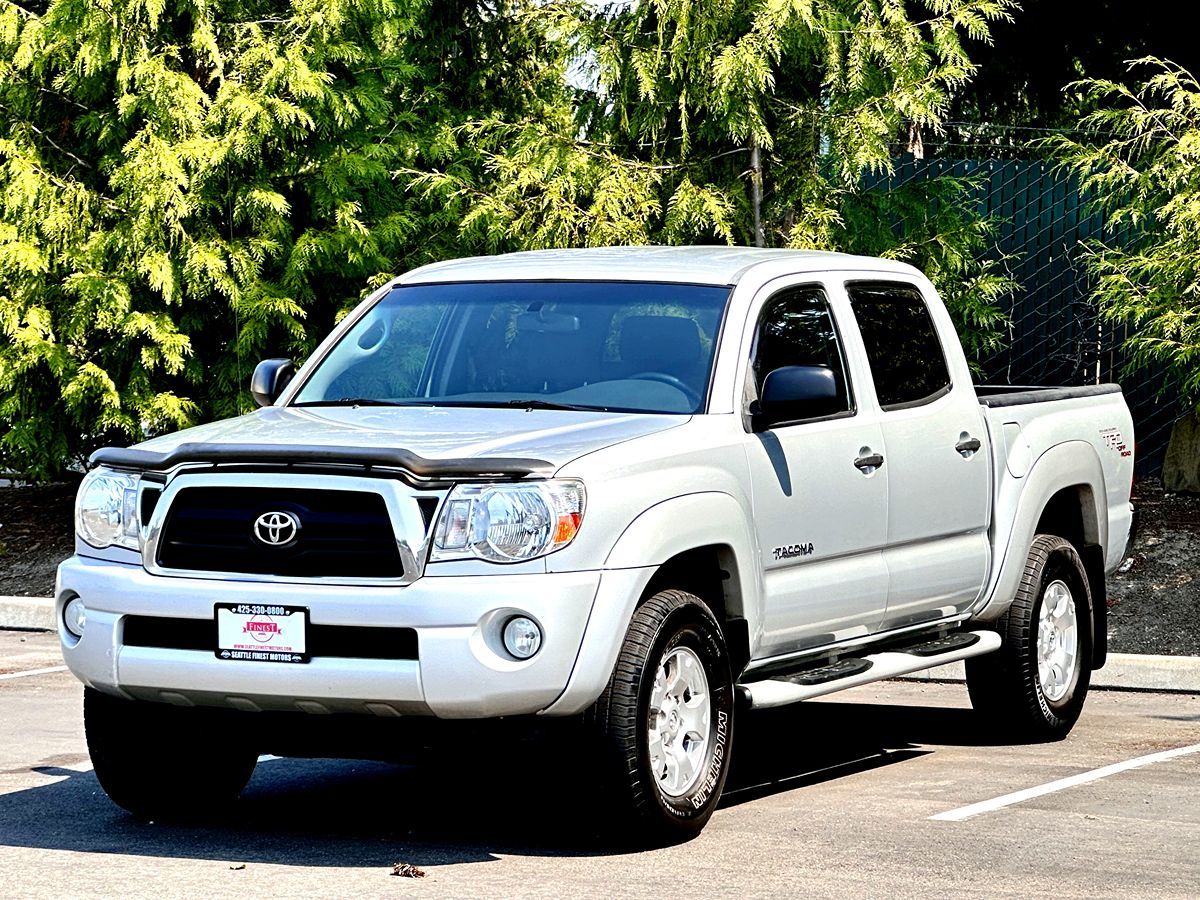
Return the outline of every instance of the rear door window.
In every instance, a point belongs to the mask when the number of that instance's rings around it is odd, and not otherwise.
[[[947,364],[935,327],[924,299],[916,287],[902,283],[851,283],[846,287],[866,350],[879,403],[884,411],[909,408],[931,402],[950,391],[951,381]]]

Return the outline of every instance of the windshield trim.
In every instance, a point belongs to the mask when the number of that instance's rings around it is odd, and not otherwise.
[[[690,412],[654,411],[613,407],[596,407],[594,411],[602,413],[689,416],[707,414],[711,405],[720,348],[725,332],[732,295],[737,285],[673,279],[632,278],[543,278],[509,277],[403,281],[402,275],[377,289],[342,319],[310,355],[297,366],[297,372],[274,405],[283,408],[307,408],[308,404],[298,403],[294,400],[329,355],[362,318],[370,313],[394,291],[412,287],[506,283],[545,284],[649,284],[704,288],[723,288],[728,292],[721,307],[713,340],[714,349],[706,385],[702,393],[700,408]],[[413,404],[419,406],[438,406],[435,401]]]
[[[640,278],[550,278],[497,277],[485,279],[441,279],[402,281],[391,285],[391,289],[401,289],[409,287],[423,287],[440,285],[505,284],[519,283],[524,284],[643,284],[666,285],[712,289],[717,288],[733,289],[736,285],[709,282],[672,279],[663,279],[651,277]]]

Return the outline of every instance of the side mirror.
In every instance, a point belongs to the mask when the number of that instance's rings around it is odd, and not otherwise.
[[[295,366],[291,359],[274,358],[261,361],[256,367],[253,373],[250,386],[250,391],[254,400],[259,407],[271,406],[295,375]]]
[[[754,417],[755,430],[764,430],[776,424],[818,418],[835,414],[843,410],[835,374],[831,369],[820,366],[788,366],[773,370],[766,377]]]

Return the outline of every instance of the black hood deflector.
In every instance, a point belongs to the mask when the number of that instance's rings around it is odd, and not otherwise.
[[[184,463],[233,464],[288,464],[292,465],[381,467],[399,469],[421,479],[448,480],[490,478],[518,479],[532,476],[547,477],[553,474],[554,466],[546,461],[527,458],[465,458],[429,459],[403,449],[335,446],[211,443],[183,443],[170,450],[159,452],[144,449],[108,447],[94,451],[89,460],[89,468],[101,465],[141,471],[164,471]]]

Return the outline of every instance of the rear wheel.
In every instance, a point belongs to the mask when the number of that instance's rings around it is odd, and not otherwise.
[[[125,700],[86,687],[84,695],[84,715],[87,744],[95,772],[103,789],[114,802],[139,818],[163,821],[209,818],[230,807],[246,785],[256,765],[257,753],[243,738],[230,714],[223,710],[175,707],[164,704]]]
[[[1004,643],[996,653],[966,660],[967,685],[974,708],[987,717],[989,723],[1003,732],[1036,739],[1055,740],[1067,736],[1080,714],[1090,685],[1092,644],[1089,588],[1083,564],[1075,548],[1063,538],[1041,534],[1034,539],[1019,590],[1000,628]]]
[[[642,841],[655,844],[684,840],[700,832],[717,805],[728,772],[733,728],[734,692],[727,649],[720,626],[701,599],[685,592],[668,589],[653,596],[636,610],[609,684],[589,715],[601,737],[606,754],[608,780],[618,819],[630,822]]]

